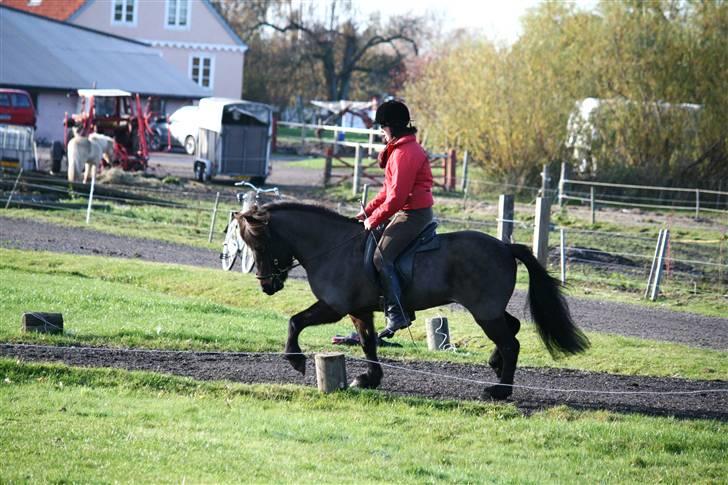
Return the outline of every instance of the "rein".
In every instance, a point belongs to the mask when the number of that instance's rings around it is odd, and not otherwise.
[[[302,266],[301,260],[295,262],[285,268],[279,269],[278,266],[278,261],[275,257],[272,262],[275,270],[265,275],[256,275],[257,280],[263,280],[273,278],[278,278],[283,274],[297,267]],[[347,244],[368,231],[363,230],[344,240],[338,244],[305,259],[309,262],[325,255]]]

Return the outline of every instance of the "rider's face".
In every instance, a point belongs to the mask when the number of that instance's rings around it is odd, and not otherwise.
[[[381,127],[382,132],[384,136],[386,143],[389,143],[392,139],[391,128],[389,127]]]

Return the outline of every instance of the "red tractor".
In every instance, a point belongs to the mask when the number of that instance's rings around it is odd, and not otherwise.
[[[75,127],[79,136],[87,136],[94,131],[115,138],[113,164],[125,170],[146,170],[149,157],[150,141],[154,135],[150,125],[152,115],[149,101],[143,110],[139,94],[133,95],[129,92],[117,89],[79,89],[78,93],[81,100],[81,113],[70,115],[66,114],[64,124],[66,133],[61,147],[59,142],[54,143],[53,156],[54,167],[60,167],[60,160],[73,133],[71,129]]]

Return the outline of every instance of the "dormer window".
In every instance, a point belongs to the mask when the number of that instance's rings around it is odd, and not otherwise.
[[[165,27],[169,29],[188,29],[190,22],[190,0],[166,0],[166,4]]]
[[[112,5],[112,25],[128,25],[132,26],[136,25],[136,0],[113,0]]]

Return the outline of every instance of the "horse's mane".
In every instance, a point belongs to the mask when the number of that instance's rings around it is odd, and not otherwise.
[[[268,223],[272,213],[280,211],[300,211],[319,215],[340,222],[354,224],[358,223],[355,219],[344,216],[332,210],[322,206],[295,202],[272,202],[259,207],[254,207],[246,212],[238,214],[238,219],[244,219],[244,224],[241,220],[241,235],[246,244],[252,247],[260,247],[265,244],[265,240],[269,234]]]
[[[327,217],[339,222],[356,223],[355,219],[342,215],[335,211],[323,206],[312,204],[307,204],[296,202],[274,202],[263,205],[260,210],[271,212],[286,210],[300,211],[317,214]]]

